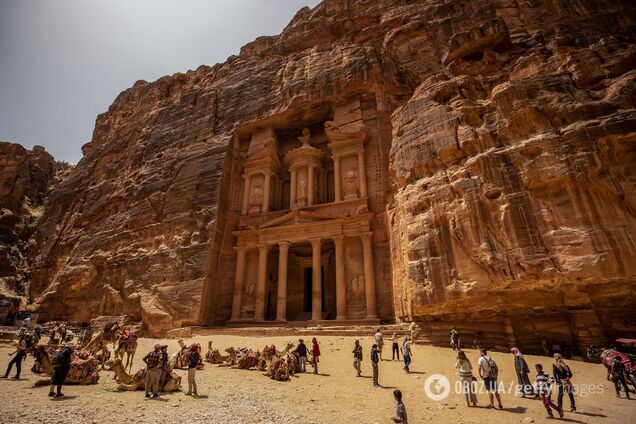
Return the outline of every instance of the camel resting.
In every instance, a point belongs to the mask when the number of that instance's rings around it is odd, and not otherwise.
[[[290,379],[289,367],[288,362],[285,358],[280,357],[276,357],[269,363],[268,372],[264,374],[277,381],[286,381]]]
[[[114,358],[107,362],[108,369],[114,371],[120,384],[118,385],[117,390],[122,391],[127,391],[144,390],[145,384],[145,379],[146,367],[142,368],[133,375],[128,374],[125,369],[120,358]],[[181,384],[181,377],[171,371],[164,385],[159,390],[163,392],[171,392],[180,390]]]
[[[99,381],[98,362],[93,356],[87,356],[83,358],[77,354],[71,363],[70,369],[64,384],[69,385],[84,385],[95,384]],[[55,350],[44,345],[39,345],[33,348],[33,353],[36,359],[32,370],[37,373],[41,373],[53,376],[53,367],[51,361],[51,357],[55,354]],[[39,386],[50,385],[52,379],[46,378],[35,381],[34,386]]]
[[[208,351],[205,356],[205,361],[212,364],[223,364],[229,359],[230,355],[221,355],[218,349],[212,349],[212,341],[208,341]]]

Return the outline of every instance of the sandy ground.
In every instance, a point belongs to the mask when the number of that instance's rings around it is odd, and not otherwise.
[[[47,398],[47,388],[31,386],[40,377],[29,372],[33,358],[27,358],[21,381],[0,380],[0,423],[64,423],[68,422],[113,423],[149,422],[264,423],[390,423],[395,407],[392,393],[394,388],[402,389],[410,423],[511,423],[546,422],[546,414],[541,401],[514,397],[514,392],[501,395],[505,410],[487,410],[487,394],[478,394],[478,408],[466,408],[462,395],[455,393],[453,388],[449,396],[441,401],[433,401],[426,396],[424,389],[426,378],[435,373],[447,376],[453,386],[456,379],[454,368],[455,354],[449,349],[426,346],[413,346],[412,374],[404,374],[401,362],[384,360],[380,365],[380,388],[372,388],[369,352],[373,337],[361,338],[364,351],[363,378],[356,378],[352,363],[353,337],[319,336],[322,354],[318,375],[302,374],[287,382],[276,382],[255,371],[230,369],[208,364],[197,375],[200,397],[194,398],[184,395],[187,385],[186,370],[176,371],[183,376],[184,391],[163,395],[160,400],[144,400],[144,392],[114,392],[113,372],[101,371],[99,384],[90,386],[69,386],[64,389],[66,397],[59,399]],[[602,365],[570,361],[574,374],[573,383],[580,385],[576,413],[566,412],[563,421],[577,423],[632,423],[636,412],[636,400],[616,399],[612,384],[606,381]],[[246,346],[259,349],[273,342],[281,349],[290,337],[251,337],[219,335],[188,339],[187,343],[200,342],[205,353],[209,339],[218,348]],[[513,357],[509,354],[492,353],[500,368],[500,380],[507,388],[514,385]],[[142,338],[135,360],[134,370],[141,368],[142,358],[158,340]],[[4,370],[9,359],[10,345],[0,345],[0,367]],[[550,365],[550,358],[526,356],[531,367],[538,362]],[[478,353],[468,348],[467,354],[475,366]],[[177,340],[168,340],[169,352],[177,350]],[[594,389],[596,393],[584,395],[583,389]],[[566,411],[570,405],[565,397]],[[385,347],[385,359],[389,356]]]

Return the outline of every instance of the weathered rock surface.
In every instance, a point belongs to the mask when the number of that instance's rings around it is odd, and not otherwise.
[[[107,112],[98,117],[92,140],[84,146],[84,156],[71,175],[52,194],[38,228],[31,291],[44,318],[88,321],[95,316],[124,314],[143,321],[152,334],[192,323],[221,323],[227,319],[234,269],[232,234],[237,212],[227,206],[240,194],[229,191],[228,175],[237,175],[234,139],[249,126],[300,127],[328,114],[334,103],[356,96],[374,98],[373,137],[379,142],[378,169],[372,202],[389,206],[373,222],[388,229],[391,256],[377,267],[392,267],[393,291],[378,293],[378,297],[391,303],[396,319],[418,321],[420,337],[441,340],[450,325],[457,325],[464,334],[484,330],[484,338],[511,344],[515,334],[532,348],[543,338],[585,343],[635,333],[635,147],[636,142],[634,5],[622,1],[509,0],[467,1],[327,0],[312,10],[302,8],[280,35],[259,38],[221,64],[134,85],[120,95]]]
[[[18,144],[0,141],[0,293],[7,295],[18,295],[23,296],[27,293],[25,285],[31,277],[27,257],[28,241],[33,232],[35,222],[42,213],[48,187],[55,175],[56,167],[53,157],[40,146],[35,146],[31,152]]]

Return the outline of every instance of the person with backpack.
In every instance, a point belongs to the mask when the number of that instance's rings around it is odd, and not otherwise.
[[[611,373],[611,378],[614,384],[617,398],[620,398],[620,386],[622,385],[625,391],[627,399],[630,399],[629,388],[628,390],[627,382],[625,377],[626,373],[625,367],[622,361],[620,356],[613,358],[610,371]]]
[[[380,387],[379,382],[378,384],[379,372],[379,362],[380,358],[378,352],[378,348],[377,344],[373,344],[372,347],[370,354],[371,361],[373,372],[373,387],[378,388],[376,387]]]
[[[564,393],[568,394],[570,400],[571,412],[575,412],[576,408],[574,396],[573,392],[574,390],[571,380],[573,375],[569,367],[563,359],[561,353],[554,353],[553,375],[558,385],[558,389],[557,404],[559,408],[563,409],[563,401]]]
[[[511,352],[514,356],[514,362],[515,370],[517,377],[518,381],[517,392],[521,394],[522,397],[530,396],[534,396],[534,391],[532,385],[528,376],[529,372],[528,366],[523,355],[517,347],[511,348]]]
[[[497,387],[498,372],[499,372],[498,366],[494,360],[488,355],[486,349],[482,347],[480,350],[480,357],[478,361],[479,369],[479,373],[484,382],[484,384],[488,393],[490,403],[487,408],[491,409],[494,408],[494,396],[498,400],[498,409],[503,409],[501,399]]]
[[[299,339],[298,342],[299,342],[297,348],[296,346],[295,352],[297,352],[299,359],[300,364],[301,372],[305,373],[306,371],[306,366],[308,354],[308,350],[305,344],[303,339]]]
[[[27,345],[26,341],[24,337],[20,337],[16,344],[16,350],[8,355],[10,356],[15,355],[8,365],[6,372],[2,378],[8,379],[9,375],[14,364],[15,364],[16,368],[16,375],[12,379],[18,380],[20,379],[21,367],[22,362],[26,356]]]
[[[543,370],[543,366],[540,364],[536,364],[535,368],[537,372],[536,380],[537,390],[540,397],[546,409],[548,414],[548,418],[553,418],[552,408],[558,413],[560,418],[563,418],[563,410],[553,403],[551,399],[551,391],[550,386],[553,379],[547,374]]]
[[[355,340],[355,344],[354,349],[352,352],[354,356],[353,365],[357,372],[357,377],[361,377],[361,364],[363,357],[362,351],[362,347],[360,345],[359,340]]]
[[[63,397],[61,390],[70,369],[71,363],[74,357],[74,346],[72,342],[68,342],[65,346],[60,349],[52,358],[53,374],[49,391],[48,396]],[[54,392],[54,388],[58,388],[55,394]]]

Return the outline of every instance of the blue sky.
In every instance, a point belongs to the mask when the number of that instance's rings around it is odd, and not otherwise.
[[[213,65],[240,51],[241,46],[261,35],[271,35],[279,33],[299,9],[306,5],[312,7],[318,4],[317,0],[75,0],[0,0],[0,140],[16,142],[30,148],[34,145],[43,145],[57,159],[76,163],[81,157],[81,145],[90,140],[97,114],[105,111],[119,93],[140,79],[151,81],[165,75],[195,69],[202,64]]]

